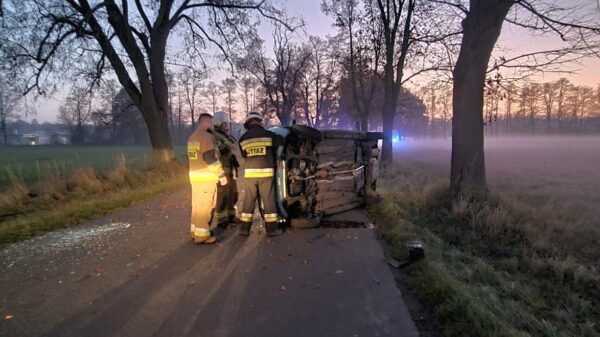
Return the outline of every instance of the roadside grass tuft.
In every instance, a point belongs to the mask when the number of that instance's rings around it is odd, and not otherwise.
[[[56,174],[45,173],[42,178],[34,183],[27,185],[12,172],[7,173],[11,180],[10,185],[0,193],[0,247],[57,229],[107,214],[117,209],[127,207],[137,201],[149,199],[157,195],[183,187],[187,182],[187,168],[185,164],[174,162],[156,167],[149,167],[136,170],[129,170],[125,156],[121,155],[115,168],[106,173],[99,173],[92,167],[78,168],[66,177]]]
[[[470,196],[454,201],[448,193],[447,179],[420,167],[402,165],[382,176],[381,192],[386,199],[370,208],[398,259],[406,258],[405,246],[407,242],[418,239],[426,244],[426,259],[409,266],[407,270],[409,284],[425,302],[433,308],[437,323],[446,336],[600,336],[600,275],[594,258],[600,249],[600,236],[580,228],[573,228],[573,233],[565,233],[570,228],[562,226],[559,232],[547,212],[537,213],[538,206],[512,200],[493,194],[483,199]],[[581,246],[591,241],[597,242],[593,247]],[[588,237],[578,237],[574,233],[586,233]],[[563,242],[563,237],[576,242]]]

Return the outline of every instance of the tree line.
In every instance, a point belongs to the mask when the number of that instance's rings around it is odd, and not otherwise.
[[[595,87],[584,85],[577,85],[572,83],[566,78],[561,78],[555,81],[538,83],[527,80],[515,81],[489,81],[484,90],[483,124],[486,135],[492,136],[543,134],[579,134],[600,133],[600,84]],[[443,81],[431,81],[419,89],[419,96],[425,105],[427,126],[422,136],[448,137],[452,126],[452,85]]]
[[[533,0],[323,0],[322,9],[332,20],[338,32],[334,37],[316,37],[300,40],[303,23],[269,1],[234,0],[216,1],[186,0],[133,1],[45,0],[3,1],[0,57],[6,72],[20,75],[23,93],[50,94],[70,79],[97,88],[108,73],[117,80],[145,124],[157,163],[173,160],[173,111],[180,111],[181,101],[191,102],[197,89],[175,89],[176,77],[169,74],[176,68],[190,69],[181,80],[188,84],[203,76],[206,65],[216,59],[225,64],[236,78],[248,78],[257,83],[256,105],[281,124],[297,119],[314,126],[344,122],[341,110],[355,129],[366,130],[380,127],[384,134],[382,158],[387,165],[393,161],[392,137],[398,122],[411,124],[410,106],[427,106],[407,90],[407,83],[423,74],[431,73],[452,83],[452,141],[451,186],[455,194],[472,188],[483,193],[486,187],[483,136],[489,121],[488,111],[494,111],[492,122],[500,120],[487,84],[496,80],[494,76],[508,69],[524,74],[560,69],[562,65],[598,55],[600,30],[597,3],[593,1],[561,5]],[[555,35],[561,40],[555,49],[529,52],[509,57],[492,55],[503,25],[511,25],[538,35]],[[523,109],[514,108],[520,113],[530,109],[530,128],[535,131],[539,103],[534,92],[544,89],[528,87],[522,99]],[[267,53],[264,40],[257,32],[260,21],[272,24],[273,50]],[[563,127],[571,128],[582,116],[579,111],[576,119],[559,119]],[[226,105],[230,110],[234,107],[231,83]],[[197,114],[193,102],[190,114]]]

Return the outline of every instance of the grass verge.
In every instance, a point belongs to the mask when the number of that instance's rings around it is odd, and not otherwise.
[[[164,166],[147,168],[133,171],[127,168],[124,155],[112,171],[100,174],[90,167],[80,168],[68,177],[49,176],[33,185],[27,185],[14,176],[8,189],[0,193],[0,247],[57,229],[101,216],[120,208],[127,207],[136,202],[149,199],[156,196],[185,186],[187,182],[187,170],[185,164],[175,162]]]
[[[600,278],[594,263],[585,257],[596,256],[599,246],[578,248],[571,242],[561,245],[559,233],[545,233],[548,229],[543,219],[536,217],[535,209],[525,204],[518,204],[494,194],[485,200],[452,200],[447,192],[447,179],[421,169],[405,165],[383,175],[381,184],[384,201],[370,208],[398,259],[405,258],[405,243],[417,239],[426,244],[426,259],[407,267],[408,283],[422,300],[431,306],[435,314],[436,323],[446,336],[600,336]],[[587,242],[592,238],[586,237],[579,242]]]

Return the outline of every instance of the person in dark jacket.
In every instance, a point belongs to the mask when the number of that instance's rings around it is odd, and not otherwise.
[[[282,229],[277,226],[280,220],[276,205],[275,174],[276,157],[275,150],[283,141],[281,137],[265,129],[262,124],[263,116],[257,112],[248,112],[244,126],[247,131],[240,137],[239,144],[242,156],[245,160],[244,177],[244,195],[243,204],[240,216],[240,235],[249,236],[255,207],[258,199],[262,216],[265,223],[267,235],[271,237],[282,234]]]
[[[236,140],[230,134],[229,126],[230,122],[226,112],[219,111],[214,114],[214,130],[212,134],[214,136],[220,155],[222,165],[229,183],[225,185],[217,183],[217,194],[215,216],[217,222],[217,226],[212,232],[219,238],[227,228],[229,224],[237,223],[236,204],[238,200],[238,193],[236,179],[239,166],[235,153]]]

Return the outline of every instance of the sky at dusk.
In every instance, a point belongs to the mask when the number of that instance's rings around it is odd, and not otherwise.
[[[533,36],[523,29],[505,24],[499,40],[499,48],[495,51],[495,55],[502,55],[509,56],[534,51],[555,48],[559,42],[558,38],[552,37]],[[323,14],[320,8],[321,0],[290,0],[282,2],[290,16],[301,16],[306,24],[305,31],[298,34],[299,38],[303,39],[309,35],[325,36],[335,34],[335,30],[331,25],[332,19]],[[561,77],[566,77],[575,84],[595,86],[600,83],[600,58],[586,60],[581,64],[574,64],[568,69],[578,73],[574,74],[547,74],[535,77],[534,80],[542,82],[555,80]],[[63,94],[59,93],[53,97],[39,100],[36,110],[36,115],[30,116],[28,120],[35,118],[40,122],[55,122],[60,102],[63,98]],[[269,24],[262,24],[259,31],[262,37],[267,39],[267,50],[272,47],[270,29]]]

